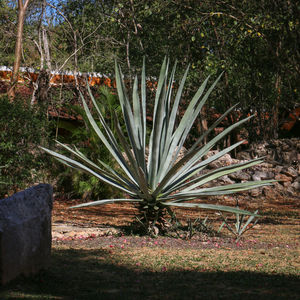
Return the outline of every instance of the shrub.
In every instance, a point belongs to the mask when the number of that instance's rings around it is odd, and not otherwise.
[[[0,196],[2,197],[9,193],[15,192],[20,189],[39,180],[43,180],[43,174],[40,170],[44,170],[50,160],[36,145],[48,145],[49,123],[46,119],[46,115],[42,111],[36,107],[31,107],[29,103],[21,99],[16,98],[12,104],[7,97],[3,95],[0,99],[0,153],[1,177],[1,181],[6,183],[0,185]]]
[[[89,126],[89,121],[81,105],[64,105],[67,109],[68,114],[83,118],[80,124],[64,120],[58,120],[57,123],[59,137],[60,140],[67,144],[71,142],[76,145],[79,151],[94,161],[101,159],[112,168],[114,163],[110,157],[108,149],[103,144],[99,144],[99,140],[97,134]],[[66,168],[64,169],[60,169],[60,173],[57,173],[57,190],[64,193],[64,197],[80,197],[84,200],[98,199],[104,197],[114,197],[121,194],[109,185],[104,184],[96,178],[72,168]],[[100,108],[103,115],[109,117],[113,111],[120,113],[121,109],[117,98],[108,87],[102,86],[96,90],[97,96],[95,100]],[[62,128],[68,134],[59,134],[59,133]],[[98,126],[102,126],[98,121]]]
[[[166,230],[167,226],[165,219],[167,213],[172,214],[171,207],[191,207],[236,213],[243,215],[255,215],[250,212],[232,207],[202,203],[195,203],[190,201],[213,195],[219,195],[230,194],[266,185],[270,185],[272,181],[247,182],[207,188],[203,187],[206,183],[223,176],[258,164],[262,162],[260,158],[245,162],[223,167],[203,175],[196,175],[212,162],[240,145],[242,141],[231,146],[206,159],[202,160],[210,149],[227,134],[238,126],[246,122],[250,117],[233,124],[204,145],[202,143],[204,139],[235,107],[231,108],[220,117],[205,133],[200,136],[184,157],[178,160],[178,156],[193,124],[202,108],[220,77],[205,91],[209,78],[204,81],[190,102],[182,118],[176,127],[176,118],[180,100],[189,68],[184,73],[176,94],[173,99],[173,86],[176,64],[169,75],[169,63],[166,58],[162,64],[154,102],[153,121],[150,137],[147,136],[146,119],[146,86],[145,63],[143,66],[141,80],[141,93],[138,92],[138,80],[135,76],[131,103],[128,97],[120,68],[116,63],[115,67],[117,88],[124,121],[126,125],[126,135],[122,130],[118,119],[114,113],[113,118],[116,131],[116,137],[105,120],[90,90],[89,91],[90,96],[98,115],[97,121],[93,117],[83,96],[81,96],[86,114],[93,129],[119,165],[121,170],[115,170],[100,160],[96,163],[89,159],[79,150],[60,143],[62,147],[72,153],[76,160],[48,149],[42,148],[61,162],[69,166],[88,173],[128,194],[130,198],[107,199],[81,204],[75,207],[98,205],[119,201],[129,201],[138,202],[140,210],[140,216],[139,220],[148,234],[155,235]],[[146,150],[148,146],[149,154],[146,160]],[[97,125],[98,120],[101,124],[101,128]]]

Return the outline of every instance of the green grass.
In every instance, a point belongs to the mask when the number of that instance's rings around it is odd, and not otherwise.
[[[6,285],[0,293],[0,299],[165,299],[299,299],[299,250],[294,246],[290,248],[276,247],[243,250],[227,248],[205,249],[190,247],[190,241],[184,241],[186,248],[180,248],[155,244],[156,239],[142,247],[137,247],[132,243],[127,243],[125,247],[112,245],[86,247],[85,241],[71,246],[63,243],[54,245],[50,267],[36,276],[27,278],[20,278]]]
[[[49,268],[34,276],[26,278],[22,277],[11,282],[0,290],[0,299],[68,299],[72,300],[81,299],[181,299],[288,299],[299,299],[300,292],[299,217],[292,220],[287,218],[285,222],[269,223],[263,217],[259,224],[245,234],[242,240],[242,246],[237,247],[235,243],[229,244],[222,238],[204,238],[197,242],[197,238],[190,240],[169,239],[162,237],[155,239],[131,236],[98,238],[89,240],[62,240],[53,243],[52,255]],[[229,236],[230,232],[224,231]]]

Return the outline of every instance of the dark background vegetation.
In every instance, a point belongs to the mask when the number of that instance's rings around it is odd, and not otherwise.
[[[227,125],[248,114],[257,114],[246,127],[249,142],[285,137],[280,128],[287,115],[299,105],[299,4],[295,1],[273,0],[247,1],[235,1],[158,0],[150,1],[120,0],[112,1],[100,0],[58,1],[30,0],[25,15],[21,62],[21,67],[31,67],[48,72],[54,70],[90,72],[98,72],[109,75],[113,74],[114,58],[118,59],[126,75],[130,76],[141,69],[142,57],[146,57],[148,76],[157,77],[164,56],[168,55],[172,61],[178,60],[178,77],[190,63],[188,86],[183,102],[187,101],[203,79],[210,75],[214,78],[224,70],[224,75],[210,98],[209,107],[200,117],[209,121],[214,112],[221,113],[238,102],[238,108],[227,121]],[[66,193],[84,195],[88,198],[111,192],[83,175],[54,166],[38,150],[37,145],[48,145],[55,137],[64,142],[68,138],[74,143],[89,142],[80,145],[87,155],[106,156],[106,152],[93,141],[83,119],[77,120],[82,129],[67,127],[62,122],[61,107],[70,114],[69,104],[75,105],[79,94],[73,87],[57,88],[39,85],[47,92],[38,94],[38,107],[29,107],[34,87],[30,82],[18,89],[16,101],[12,104],[6,96],[1,96],[0,110],[1,118],[0,163],[2,180],[7,183],[0,186],[1,194],[5,195],[7,190],[14,191],[29,183],[40,181],[40,170],[44,169]],[[0,65],[12,67],[15,59],[15,49],[18,15],[21,11],[18,1],[1,0],[0,5]],[[107,116],[110,108],[107,97],[95,89],[98,99],[107,105]],[[201,119],[192,132],[195,137],[199,134]],[[4,86],[1,90],[4,94],[7,90]]]

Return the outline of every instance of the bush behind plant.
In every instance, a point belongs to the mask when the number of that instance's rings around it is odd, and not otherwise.
[[[83,120],[77,123],[66,120],[57,120],[58,134],[58,139],[62,142],[67,144],[71,143],[76,145],[78,149],[86,156],[95,161],[99,159],[103,160],[105,163],[113,167],[114,163],[109,154],[109,152],[103,144],[99,144],[97,135],[89,126],[89,121],[85,113],[85,110],[78,104],[73,105],[68,103],[64,105],[69,115],[79,117]],[[120,196],[120,193],[108,185],[104,184],[96,178],[90,176],[75,169],[63,167],[58,169],[60,170],[57,174],[57,191],[64,194],[64,197],[78,197],[84,200],[98,199],[105,197],[113,197]],[[113,127],[112,121],[110,117],[114,112],[120,115],[121,109],[117,97],[112,91],[112,90],[105,86],[102,86],[94,91],[97,95],[95,98],[103,114]],[[65,130],[65,134],[60,134],[61,129]],[[64,149],[62,149],[62,153],[67,153]],[[100,121],[97,125],[101,127]]]
[[[36,106],[34,107],[30,106],[29,101],[19,98],[17,98],[11,103],[6,95],[0,98],[0,166],[4,166],[1,169],[1,182],[6,183],[0,185],[0,198],[7,194],[12,193],[24,188],[33,183],[44,180],[46,175],[45,169],[49,169],[50,160],[36,145],[42,145],[49,146],[50,123],[47,119],[43,109]]]

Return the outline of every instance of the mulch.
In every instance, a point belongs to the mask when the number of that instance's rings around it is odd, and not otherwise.
[[[154,239],[146,236],[139,236],[129,233],[130,224],[134,221],[138,211],[134,204],[130,203],[116,203],[93,207],[89,207],[80,209],[69,209],[69,207],[81,203],[80,199],[65,200],[63,199],[55,199],[53,209],[53,222],[56,224],[64,224],[79,228],[79,233],[71,235],[65,234],[58,236],[53,239],[53,245],[73,248],[96,249],[102,248],[115,249],[153,247],[153,248],[192,249],[234,249],[238,250],[257,249],[289,248],[294,249],[299,248],[298,240],[289,244],[277,242],[266,242],[256,239],[251,235],[244,237],[237,243],[231,234],[220,236],[212,236],[201,232],[196,234],[190,239],[187,238],[187,233],[179,232],[177,237],[160,236]],[[275,219],[264,217],[261,222],[263,228],[269,228],[272,223],[277,224],[285,224],[289,226],[300,225],[299,212],[299,202],[296,202],[292,199],[279,202],[275,199],[269,201],[266,206],[265,200],[254,199],[252,206],[264,204],[264,210],[271,211],[274,213],[280,211],[281,215],[285,213],[288,215],[298,213],[298,218],[290,218],[282,216]],[[187,210],[177,209],[176,213],[179,220],[184,221],[188,219],[194,220],[199,217],[203,219],[208,215],[211,222],[218,218],[214,212],[200,211],[196,209],[191,209]],[[103,234],[97,234],[99,228],[106,228]],[[226,201],[229,202],[234,200],[232,198]],[[261,231],[260,228],[253,231]],[[221,203],[232,205],[232,203]],[[86,230],[86,234],[81,233]],[[95,232],[91,231],[93,228]]]

